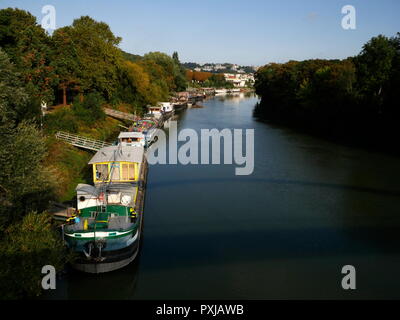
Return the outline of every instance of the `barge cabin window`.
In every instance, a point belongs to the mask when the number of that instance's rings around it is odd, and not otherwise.
[[[108,164],[96,164],[96,180],[99,181],[104,181],[108,180]]]
[[[116,181],[127,182],[136,181],[138,177],[138,164],[134,163],[124,162],[115,162],[111,163],[98,163],[93,166],[94,171],[93,174],[94,178],[94,182],[106,182],[110,181]]]

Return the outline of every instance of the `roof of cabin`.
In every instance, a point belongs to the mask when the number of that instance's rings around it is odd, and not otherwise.
[[[140,132],[121,132],[118,137],[118,139],[127,138],[133,138],[140,137],[144,134]]]
[[[136,146],[108,146],[110,147],[105,147],[99,150],[89,162],[89,164],[104,162],[116,162],[120,161],[127,162],[134,162],[141,163],[143,160],[144,148]]]

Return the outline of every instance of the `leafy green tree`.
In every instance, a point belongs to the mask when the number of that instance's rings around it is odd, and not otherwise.
[[[257,70],[255,87],[256,91],[261,97],[261,103],[255,108],[255,113],[268,119],[282,122],[317,132],[337,137],[357,139],[378,146],[391,145],[397,132],[397,126],[400,116],[400,111],[397,92],[400,85],[400,33],[390,39],[381,35],[373,38],[365,44],[359,55],[343,60],[321,60],[317,59],[298,62],[293,61],[283,64],[269,64]]]
[[[172,56],[172,58],[174,62],[174,73],[175,81],[176,91],[182,91],[186,89],[187,85],[186,74],[186,70],[184,66],[181,63],[179,59],[178,52],[175,51]]]
[[[363,49],[359,55],[354,59],[357,67],[357,82],[359,91],[364,97],[363,103],[370,106],[370,108],[377,109],[378,114],[382,112],[383,105],[386,93],[387,86],[391,75],[393,60],[396,54],[396,50],[390,40],[384,36],[380,35],[373,38],[363,46]]]
[[[39,101],[52,102],[54,98],[52,87],[57,80],[54,73],[54,69],[50,65],[50,59],[51,51],[50,42],[51,40],[44,30],[36,22],[36,18],[28,12],[18,9],[7,8],[0,10],[0,47],[7,53],[21,75],[22,80],[26,83],[26,87],[30,94]]]
[[[1,204],[0,209],[0,225],[4,226],[10,223],[17,221],[26,213],[33,210],[42,211],[48,207],[48,203],[52,198],[53,183],[50,172],[43,165],[43,160],[46,154],[46,145],[45,140],[35,126],[25,122],[21,122],[18,126],[8,123],[2,123],[0,128],[1,132],[0,139],[0,165],[2,169],[0,173]]]
[[[157,83],[162,83],[162,79],[155,79],[152,82],[151,75],[144,69],[153,65],[147,62],[141,62],[133,63],[129,61],[126,61],[121,71],[119,86],[116,97],[119,102],[126,102],[131,104],[136,112],[140,113],[143,111],[142,107],[148,105],[153,105],[167,96],[167,88],[164,95],[157,95],[157,90],[159,92]]]
[[[204,87],[223,88],[232,88],[235,86],[230,82],[226,81],[224,75],[222,74],[212,74],[208,79],[204,81],[202,86]]]
[[[164,53],[158,52],[151,52],[144,55],[144,60],[153,62],[161,67],[160,75],[164,80],[168,87],[168,92],[176,91],[180,91],[186,89],[186,80],[185,71],[179,62],[179,58],[177,53],[175,52],[173,58]]]
[[[53,48],[52,53],[52,59],[51,64],[56,73],[58,81],[58,88],[62,90],[62,102],[65,106],[68,102],[67,95],[68,89],[80,89],[80,80],[81,76],[78,52],[73,39],[71,27],[64,27],[54,31],[52,38],[52,44]]]
[[[385,101],[384,105],[385,109],[385,113],[384,114],[388,122],[390,123],[389,128],[393,128],[392,133],[393,135],[397,134],[397,123],[400,118],[400,109],[398,99],[398,91],[400,87],[400,33],[397,33],[397,35],[390,39],[391,44],[395,51],[395,54],[392,61],[392,66],[389,79],[387,83],[385,95]]]
[[[76,50],[76,54],[79,64],[78,69],[80,70],[79,75],[82,92],[86,93],[94,91],[100,92],[108,101],[116,90],[118,78],[118,68],[122,62],[122,54],[119,48],[117,47],[121,40],[121,38],[114,35],[107,24],[103,22],[98,22],[88,16],[84,16],[73,21],[72,26],[66,29],[68,34]]]
[[[18,121],[22,120],[25,116],[24,116],[27,111],[29,103],[29,96],[24,88],[23,88],[19,73],[15,72],[15,66],[10,62],[6,53],[0,48],[0,113],[2,122],[5,123],[9,120]]]

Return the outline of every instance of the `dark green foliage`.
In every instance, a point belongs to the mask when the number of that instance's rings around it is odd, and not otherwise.
[[[172,58],[174,62],[174,70],[175,84],[176,88],[175,89],[177,92],[186,90],[187,84],[186,74],[186,70],[184,66],[181,63],[179,59],[178,52],[174,52],[172,56]]]
[[[81,92],[87,93],[95,91],[101,93],[105,99],[109,99],[115,90],[117,81],[117,71],[122,59],[121,50],[117,47],[121,40],[121,38],[114,35],[107,24],[103,22],[98,22],[88,16],[84,16],[74,20],[72,26],[64,28],[73,42],[75,48],[78,61],[79,73],[79,81],[81,88]]]
[[[104,101],[102,97],[99,93],[94,92],[87,95],[81,103],[78,98],[75,98],[72,108],[74,114],[78,120],[90,125],[105,118],[105,114],[102,108]]]
[[[50,66],[51,46],[51,39],[36,21],[36,18],[28,12],[18,9],[7,8],[0,11],[0,45],[15,65],[20,75],[21,79],[27,86],[27,90],[32,96],[40,101],[52,102],[54,98],[52,87],[57,84],[57,79],[54,73],[54,68]]]
[[[399,36],[389,39],[383,36],[378,36],[369,41],[358,56],[344,60],[311,60],[299,62],[293,61],[283,64],[269,64],[259,69],[256,75],[255,89],[257,94],[261,96],[261,103],[257,106],[255,113],[265,118],[290,124],[327,135],[349,139],[356,138],[372,143],[378,144],[385,140],[393,141],[394,135],[395,122],[399,122],[399,113],[397,91],[399,87],[400,71],[400,40]]]
[[[224,75],[220,74],[212,74],[207,80],[202,83],[203,88],[204,87],[221,88],[228,88],[226,89],[232,88],[234,87],[233,83],[226,81]]]
[[[43,266],[48,265],[54,266],[57,271],[61,270],[66,262],[72,258],[66,251],[59,234],[57,234],[51,223],[51,218],[48,214],[44,213],[39,214],[35,212],[31,212],[25,216],[21,222],[12,224],[7,230],[0,242],[0,291],[2,299],[12,299],[31,298],[37,296],[41,293],[41,282],[43,275],[41,272]]]
[[[178,55],[175,51],[174,53],[174,57],[171,57],[166,54],[159,52],[151,52],[144,55],[144,60],[148,62],[153,62],[162,69],[152,68],[150,66],[150,72],[153,76],[157,72],[165,82],[168,87],[168,91],[180,91],[185,90],[186,86],[186,81],[185,70],[180,63]],[[151,64],[148,65],[151,66]]]
[[[33,210],[41,211],[47,208],[48,202],[52,197],[52,181],[49,173],[43,166],[43,160],[46,154],[46,147],[44,139],[34,125],[23,122],[16,127],[11,124],[2,124],[1,128],[0,143],[0,164],[1,168],[0,173],[1,202],[0,209],[0,225],[5,225],[18,220],[26,213]]]
[[[0,50],[0,187],[0,294],[3,299],[11,299],[31,297],[40,293],[41,268],[48,263],[60,270],[66,257],[62,243],[52,228],[49,217],[45,214],[36,213],[47,209],[49,202],[54,197],[54,183],[51,173],[44,163],[47,150],[45,139],[32,121],[26,121],[26,117],[33,116],[29,111],[29,95],[13,65],[9,61],[5,53]]]
[[[56,133],[58,131],[63,131],[72,133],[76,133],[78,130],[78,122],[74,112],[70,109],[65,108],[49,114],[45,116],[44,121],[44,125],[47,133],[52,134]]]
[[[7,117],[7,119],[18,123],[26,119],[34,120],[39,123],[40,115],[40,104],[37,98],[31,97],[28,90],[24,87],[24,83],[21,79],[21,74],[16,71],[16,67],[10,62],[6,53],[0,48],[0,111],[2,115]]]

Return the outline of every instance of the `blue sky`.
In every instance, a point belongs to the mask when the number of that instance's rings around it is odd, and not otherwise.
[[[381,34],[392,36],[400,31],[400,1],[396,0],[264,0],[185,0],[116,0],[110,1],[96,0],[0,0],[0,8],[16,7],[30,11],[40,22],[42,18],[41,10],[43,6],[49,4],[55,6],[57,15],[57,27],[71,24],[74,19],[84,15],[89,15],[95,19],[108,23],[115,34],[123,38],[120,48],[131,53],[142,54],[151,51],[161,51],[170,54],[174,51],[178,51],[182,62],[229,62],[250,65],[260,65],[270,62],[284,62],[292,59],[299,60],[314,58],[343,58],[357,54],[364,43],[374,36]],[[341,26],[342,15],[341,8],[349,4],[356,8],[357,26],[356,30],[344,30]]]

